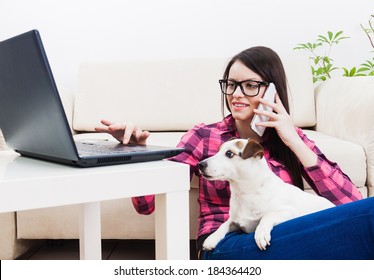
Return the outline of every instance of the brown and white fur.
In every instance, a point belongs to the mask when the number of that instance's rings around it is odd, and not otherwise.
[[[225,180],[229,181],[231,190],[229,219],[225,222],[212,234],[207,238],[203,244],[203,248],[207,250],[211,250],[215,248],[218,242],[228,233],[235,230],[240,229],[247,233],[255,232],[254,238],[257,245],[261,250],[265,250],[270,243],[271,237],[271,232],[274,226],[287,220],[335,206],[326,199],[316,195],[305,192],[298,188],[283,181],[276,175],[272,172],[263,156],[264,152],[263,147],[258,143],[252,140],[234,139],[223,144],[217,154],[199,163],[199,168],[202,176],[209,180]]]

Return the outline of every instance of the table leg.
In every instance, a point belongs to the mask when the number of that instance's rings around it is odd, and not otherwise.
[[[90,203],[80,204],[79,226],[80,248],[80,259],[93,260],[101,260],[102,256],[101,249],[101,221],[100,206],[100,202],[94,202]]]
[[[156,236],[156,259],[190,260],[189,229],[189,190],[185,191],[182,191],[156,195],[155,215],[156,229],[155,228]]]

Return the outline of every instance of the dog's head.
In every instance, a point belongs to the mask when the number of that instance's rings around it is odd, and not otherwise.
[[[198,165],[200,172],[205,179],[210,180],[227,180],[231,181],[236,179],[243,178],[244,174],[248,175],[250,173],[255,172],[256,163],[263,158],[264,150],[262,146],[256,141],[249,139],[248,140],[242,139],[232,139],[222,145],[217,154],[205,160],[201,161]]]

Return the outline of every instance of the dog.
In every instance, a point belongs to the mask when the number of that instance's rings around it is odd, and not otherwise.
[[[274,226],[291,219],[304,215],[332,207],[335,205],[323,197],[305,192],[298,188],[283,181],[271,171],[264,157],[264,148],[257,142],[250,139],[233,139],[224,143],[220,148],[218,153],[211,157],[199,162],[198,167],[201,174],[206,180],[227,180],[230,184],[231,191],[229,217],[221,226],[204,241],[203,246],[204,250],[213,250],[221,239],[222,240],[227,233],[240,229],[246,233],[255,232],[254,237],[256,243],[260,250],[266,250],[266,247],[270,245],[271,237],[271,232]]]

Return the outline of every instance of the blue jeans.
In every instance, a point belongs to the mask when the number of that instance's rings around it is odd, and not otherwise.
[[[224,239],[219,242],[214,250],[210,251],[203,251],[203,259],[211,260],[220,259],[256,259],[260,260],[264,259],[307,260],[318,260],[359,259],[374,259],[374,197],[342,205],[315,213],[293,219],[280,224],[274,227],[271,233],[271,244],[265,251],[261,251],[257,246],[254,240],[254,233],[245,233],[241,231],[233,232],[226,235]]]

